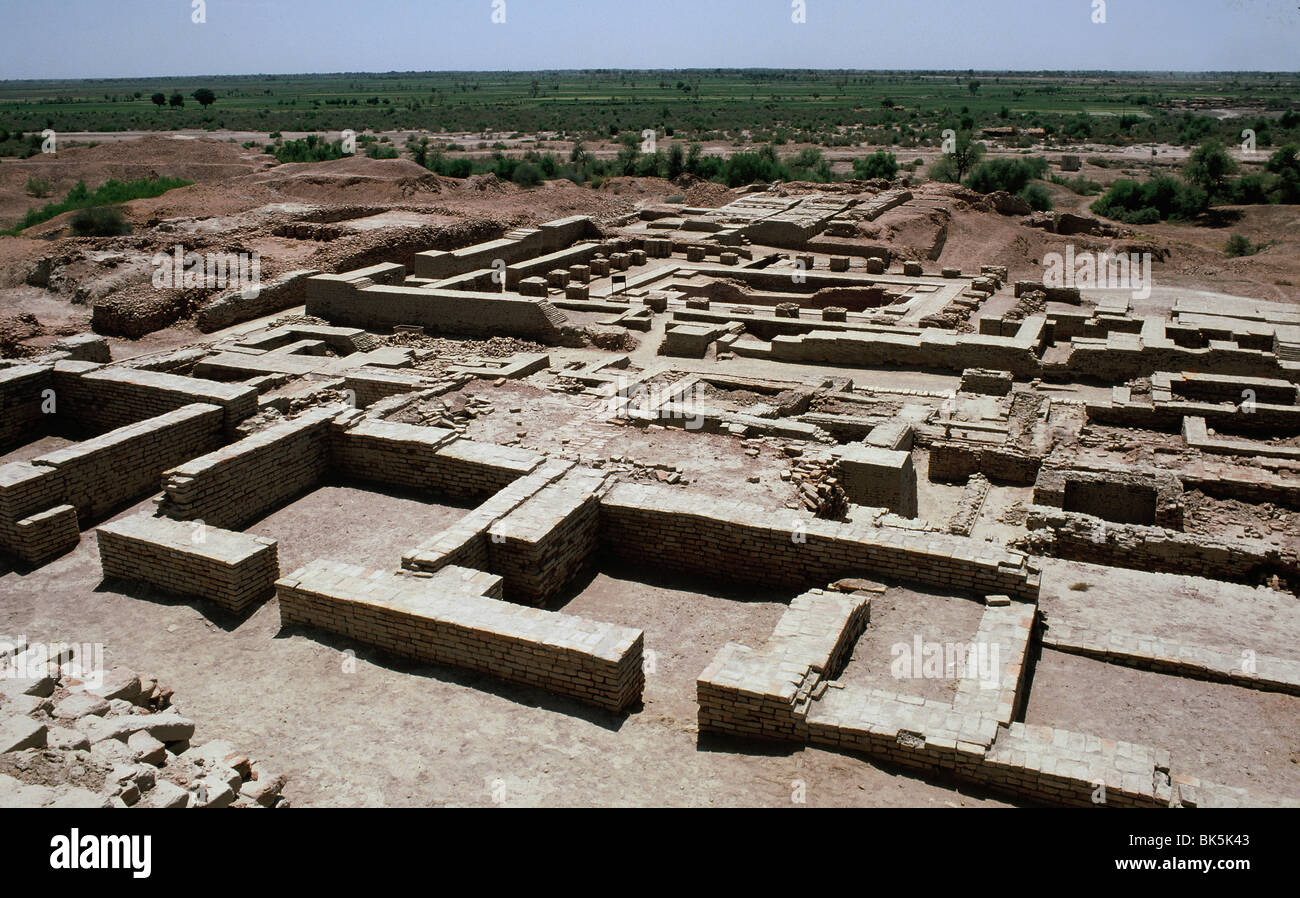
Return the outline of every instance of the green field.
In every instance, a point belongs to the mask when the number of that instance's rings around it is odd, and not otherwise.
[[[934,144],[943,128],[967,129],[1006,125],[1043,128],[1063,140],[1109,143],[1160,142],[1189,145],[1211,136],[1236,143],[1244,126],[1256,129],[1262,147],[1297,139],[1294,126],[1279,134],[1278,115],[1300,108],[1300,73],[1216,73],[1199,74],[872,72],[796,70],[690,70],[682,71],[576,71],[520,73],[400,73],[59,81],[0,81],[0,153],[24,155],[32,133],[48,127],[60,132],[200,129],[257,131],[410,130],[524,133],[551,132],[566,138],[592,139],[652,128],[684,139],[815,143],[827,147],[864,143],[904,148]],[[183,96],[184,106],[157,106],[150,99],[154,93]],[[191,96],[200,87],[212,90],[217,101],[204,109]],[[1205,113],[1212,107],[1237,108],[1243,116],[1224,120]]]

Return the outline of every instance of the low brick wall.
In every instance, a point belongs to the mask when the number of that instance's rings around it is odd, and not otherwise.
[[[605,481],[604,474],[590,469],[574,468],[553,484],[541,489],[489,528],[488,543],[490,564],[488,569],[504,578],[506,597],[527,604],[545,604],[558,596],[564,589],[592,567],[599,541],[600,509],[599,495]]]
[[[144,421],[119,428],[102,435],[32,459],[33,465],[50,469],[60,482],[64,501],[76,507],[81,523],[85,526],[157,490],[162,472],[175,465],[214,449],[223,443],[223,411],[219,407],[196,403]]]
[[[991,480],[1014,485],[1032,485],[1036,480],[1043,458],[1002,446],[978,446],[970,443],[935,441],[929,447],[928,477],[931,481],[948,482],[964,482],[973,474],[982,474]]]
[[[47,429],[42,408],[45,391],[53,388],[52,370],[49,366],[19,365],[7,368],[0,368],[0,451],[28,442],[44,434]]]
[[[804,589],[845,577],[870,576],[903,583],[1037,600],[1039,575],[1025,555],[964,537],[838,523],[791,514],[788,520],[775,519],[770,510],[665,487],[619,484],[601,499],[601,550],[630,563],[701,574],[709,578]]]
[[[1257,690],[1300,695],[1300,661],[1270,656],[1252,654],[1248,661],[1242,652],[1230,652],[1156,636],[1135,634],[1053,619],[1042,637],[1042,645],[1059,651],[1089,657],[1109,663],[1207,681],[1227,683]]]
[[[556,459],[545,462],[533,472],[512,482],[454,524],[419,545],[402,558],[402,568],[434,573],[449,564],[486,571],[490,569],[491,557],[488,531],[498,521],[540,490],[557,480],[574,466],[571,462]]]
[[[0,550],[33,565],[41,564],[78,544],[80,528],[157,491],[161,473],[172,465],[219,445],[222,439],[222,409],[211,405],[193,404],[152,419],[118,428],[102,435],[25,462],[0,466]]]
[[[228,291],[206,302],[199,310],[196,316],[196,324],[201,331],[210,332],[244,321],[266,315],[304,303],[306,294],[306,279],[320,273],[315,269],[305,269],[287,273],[264,284],[260,284],[255,291],[238,289]]]
[[[146,583],[173,594],[206,599],[235,614],[241,614],[253,604],[272,595],[279,575],[278,550],[276,540],[165,518],[137,514],[96,528],[104,578]]]
[[[511,336],[553,342],[559,337],[559,327],[568,321],[561,312],[543,298],[526,297],[515,293],[478,293],[469,291],[374,285],[367,280],[350,281],[338,276],[321,275],[307,279],[307,313],[325,318],[333,324],[378,329],[402,325],[417,325],[436,333],[472,336]]]
[[[1294,548],[1283,548],[1258,540],[1243,539],[1227,541],[1187,534],[1159,527],[1112,523],[1099,518],[1042,506],[1030,506],[1027,523],[1030,532],[1021,541],[1024,547],[1037,554],[1124,568],[1199,576],[1211,579],[1253,583],[1270,574],[1275,574],[1293,583],[1300,583],[1300,558]]]
[[[35,566],[43,564],[72,549],[79,543],[80,531],[76,509],[69,505],[60,505],[31,515],[16,522],[13,529],[15,542],[12,553],[26,563]]]
[[[761,650],[733,643],[725,644],[697,679],[698,724],[701,731],[756,738],[801,741],[808,739],[801,706],[823,694],[824,682],[839,673],[870,618],[870,598],[864,595],[846,595],[817,589],[794,598]]]
[[[241,384],[225,384],[197,378],[127,367],[100,368],[85,362],[60,362],[55,365],[54,380],[60,415],[67,414],[79,425],[95,431],[104,431],[158,416],[193,403],[202,403],[221,407],[223,411],[223,426],[227,436],[234,436],[236,425],[258,411],[257,389]]]
[[[643,636],[642,631],[504,602],[483,594],[498,579],[449,565],[430,578],[405,577],[319,560],[283,578],[276,584],[283,626],[306,625],[336,633],[415,661],[476,670],[509,681],[559,693],[611,711],[621,711],[639,702],[644,682],[642,667]]]
[[[528,450],[460,439],[452,430],[376,420],[353,414],[337,420],[331,430],[331,459],[335,470],[345,476],[393,485],[430,490],[453,497],[474,499],[493,495],[517,479],[537,469],[544,462],[544,456]]]
[[[330,424],[343,408],[334,406],[313,409],[294,419],[267,429],[165,472],[163,485],[164,497],[160,510],[169,517],[185,520],[201,520],[212,526],[239,530],[295,496],[319,483],[330,465]]]

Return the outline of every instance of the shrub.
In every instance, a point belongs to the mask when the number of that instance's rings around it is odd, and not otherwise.
[[[869,156],[853,160],[853,173],[855,178],[864,179],[883,178],[891,181],[896,177],[899,167],[895,155],[885,150],[879,150]]]
[[[1258,251],[1259,247],[1253,245],[1249,239],[1239,234],[1234,234],[1228,240],[1225,245],[1224,250],[1225,254],[1230,257],[1238,257],[1254,255]]]
[[[1032,183],[1021,189],[1017,194],[1022,199],[1033,209],[1037,211],[1046,211],[1052,209],[1053,205],[1050,194],[1046,188],[1040,183]]]
[[[530,188],[540,185],[543,180],[541,168],[530,162],[523,162],[514,167],[512,180],[521,187]]]
[[[1165,219],[1190,219],[1204,212],[1209,202],[1208,194],[1202,189],[1167,175],[1159,175],[1141,184],[1130,179],[1118,179],[1106,193],[1091,205],[1092,211],[1106,217],[1132,224],[1146,224]]]
[[[52,184],[47,180],[32,177],[27,179],[25,186],[25,192],[30,196],[40,198],[49,196],[52,192]]]
[[[1024,190],[1030,181],[1046,173],[1046,160],[1039,158],[994,158],[979,163],[964,182],[966,187],[981,193],[988,193],[1001,190],[1010,193],[1017,194]]]
[[[130,233],[131,229],[124,217],[120,208],[115,206],[93,206],[78,210],[69,224],[74,235],[86,237],[100,237],[117,236]]]

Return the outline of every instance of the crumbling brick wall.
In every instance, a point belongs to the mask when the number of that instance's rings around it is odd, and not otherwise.
[[[1005,594],[1031,600],[1037,599],[1039,575],[1024,555],[980,541],[943,534],[897,531],[792,516],[787,522],[774,518],[769,510],[662,487],[620,483],[601,499],[601,549],[611,556],[633,564],[650,565],[741,582],[807,588],[843,577],[876,576],[904,583],[989,594]]]

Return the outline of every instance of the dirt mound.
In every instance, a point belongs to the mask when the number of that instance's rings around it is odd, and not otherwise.
[[[188,139],[148,135],[137,140],[108,142],[94,146],[67,147],[54,154],[39,154],[25,160],[4,162],[0,167],[0,220],[8,222],[18,219],[29,209],[59,200],[81,180],[92,190],[111,179],[126,180],[159,177],[172,177],[203,183],[225,180],[258,171],[273,162],[273,158],[233,143],[206,138]],[[33,198],[25,192],[28,179],[49,181],[50,196]]]
[[[417,196],[439,195],[452,179],[441,178],[410,160],[398,159],[377,160],[365,157],[349,156],[340,159],[313,163],[290,163],[277,166],[267,171],[236,180],[268,189],[278,196],[314,202],[349,203],[392,203],[405,201]]]

